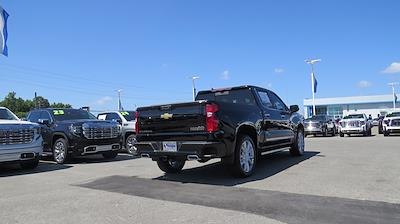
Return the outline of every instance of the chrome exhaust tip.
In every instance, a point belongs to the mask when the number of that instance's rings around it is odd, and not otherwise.
[[[187,160],[192,161],[197,161],[201,159],[196,155],[188,155],[187,158]]]
[[[142,153],[141,156],[143,158],[150,158],[150,155],[146,153]]]

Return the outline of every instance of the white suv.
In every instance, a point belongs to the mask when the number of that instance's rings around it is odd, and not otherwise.
[[[100,120],[107,120],[114,121],[119,122],[122,128],[122,145],[126,150],[129,154],[136,155],[137,148],[133,145],[136,143],[136,118],[135,116],[136,112],[134,111],[109,111],[107,112],[103,112],[98,114],[97,118]]]
[[[42,142],[42,138],[40,132],[40,126],[36,124],[29,122],[25,121],[21,121],[18,117],[5,107],[0,107],[0,163],[16,162],[20,164],[22,168],[27,169],[32,169],[37,167],[39,163],[39,159],[43,151]]]
[[[384,136],[389,136],[391,132],[392,133],[400,133],[400,112],[395,112],[387,114],[383,120],[382,124],[383,128],[382,127]]]
[[[345,133],[349,136],[352,134],[362,134],[365,136],[371,136],[371,130],[372,126],[370,121],[365,114],[351,114],[346,116],[339,122],[340,126],[339,127],[339,131],[340,137],[344,137]]]

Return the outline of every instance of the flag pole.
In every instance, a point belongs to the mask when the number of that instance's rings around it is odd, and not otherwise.
[[[396,109],[396,98],[395,89],[395,85],[397,85],[400,83],[396,82],[391,82],[393,83],[388,83],[388,86],[389,84],[392,88],[393,104],[393,110],[395,113]]]
[[[313,116],[317,115],[316,114],[315,98],[315,86],[314,69],[313,64],[311,64],[311,81],[312,79],[311,85],[312,93],[313,109]]]

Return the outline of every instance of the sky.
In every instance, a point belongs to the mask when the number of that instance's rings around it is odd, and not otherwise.
[[[323,60],[315,66],[318,85],[317,97],[329,97],[392,94],[387,82],[400,81],[400,12],[400,1],[393,0],[373,1],[334,1],[288,0],[272,1],[158,0],[133,1],[129,0],[71,0],[65,1],[43,0],[1,0],[0,4],[10,15],[8,22],[8,45],[9,57],[0,56],[0,98],[14,90],[19,97],[32,99],[35,91],[53,102],[71,103],[74,107],[90,106],[92,110],[109,110],[118,108],[117,90],[122,88],[122,104],[126,110],[145,105],[187,101],[192,100],[192,86],[190,76],[201,76],[196,82],[198,90],[250,84],[271,89],[284,99],[287,104],[302,104],[304,98],[311,98],[310,67],[303,60],[310,58],[319,58]]]

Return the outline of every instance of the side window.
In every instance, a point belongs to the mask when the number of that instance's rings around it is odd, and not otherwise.
[[[32,111],[27,118],[27,120],[31,122],[38,123],[39,117],[40,119],[40,113],[42,112],[38,111]]]
[[[271,108],[272,106],[272,104],[267,92],[259,91],[257,91],[261,101],[262,105],[268,108]]]
[[[99,114],[97,117],[97,119],[102,120],[106,120],[106,118],[107,114]]]
[[[106,120],[116,120],[120,119],[119,115],[115,113],[109,113],[108,115],[107,113]]]
[[[50,121],[52,121],[52,119],[50,115],[47,111],[42,111],[40,115],[40,118],[38,119],[46,119]]]
[[[279,97],[275,94],[271,92],[269,92],[270,99],[272,104],[272,107],[278,110],[286,111],[288,110],[287,107]]]

